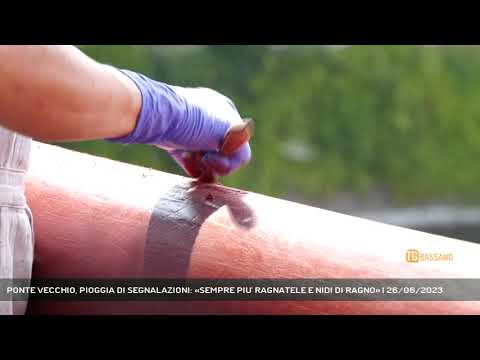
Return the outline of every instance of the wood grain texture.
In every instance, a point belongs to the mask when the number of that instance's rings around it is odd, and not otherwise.
[[[274,278],[476,278],[480,276],[480,246],[474,244],[364,220],[291,202],[212,184],[201,184],[186,178],[83,154],[35,142],[32,147],[31,167],[27,178],[27,198],[33,213],[36,239],[35,250],[34,278],[79,278]],[[380,302],[338,301],[332,302],[296,301],[126,302],[72,302],[30,301],[29,313],[38,314],[341,314],[480,314],[480,302]],[[412,264],[405,261],[406,249],[454,253],[454,261]]]

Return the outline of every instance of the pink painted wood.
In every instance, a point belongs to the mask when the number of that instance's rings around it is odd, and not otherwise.
[[[33,212],[36,236],[34,277],[80,278],[171,277],[206,278],[474,278],[480,276],[480,246],[473,244],[373,222],[273,198],[211,184],[199,185],[186,178],[83,154],[34,142],[27,184],[27,198]],[[30,301],[28,312],[34,314],[346,314],[480,314],[480,302],[297,302],[293,301],[223,302],[76,302]],[[407,263],[404,256],[407,249],[454,253],[454,262]]]

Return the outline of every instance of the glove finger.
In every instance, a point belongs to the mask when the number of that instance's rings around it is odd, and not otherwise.
[[[205,166],[210,169],[215,173],[222,176],[226,176],[235,171],[249,162],[251,158],[251,149],[248,142],[240,147],[241,148],[228,157],[217,152],[209,152],[204,155],[202,161]]]
[[[219,147],[230,127],[234,124],[241,122],[241,117],[232,101],[223,95],[211,89],[205,88],[188,88],[174,87],[179,95],[183,97],[188,105],[185,117],[185,121],[178,122],[177,126],[172,126],[166,136],[170,140],[164,144],[173,148],[179,148],[191,151],[216,151]]]

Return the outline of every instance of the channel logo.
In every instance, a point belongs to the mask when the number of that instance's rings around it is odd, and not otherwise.
[[[410,249],[406,251],[406,261],[410,263],[418,263],[419,261],[419,251],[415,249]]]
[[[439,253],[433,252],[425,253],[421,252],[416,249],[408,249],[405,254],[405,258],[408,263],[417,263],[427,261],[453,261],[453,253]]]

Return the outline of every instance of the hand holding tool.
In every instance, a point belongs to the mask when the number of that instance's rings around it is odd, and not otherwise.
[[[131,133],[124,137],[108,140],[124,144],[151,144],[167,151],[172,157],[190,176],[202,180],[211,180],[215,177],[228,175],[249,162],[251,158],[251,151],[248,141],[252,133],[252,120],[242,120],[233,102],[223,95],[211,89],[205,88],[188,88],[170,85],[153,80],[143,75],[127,70],[120,70],[136,84],[142,95],[142,104],[136,127]]]

